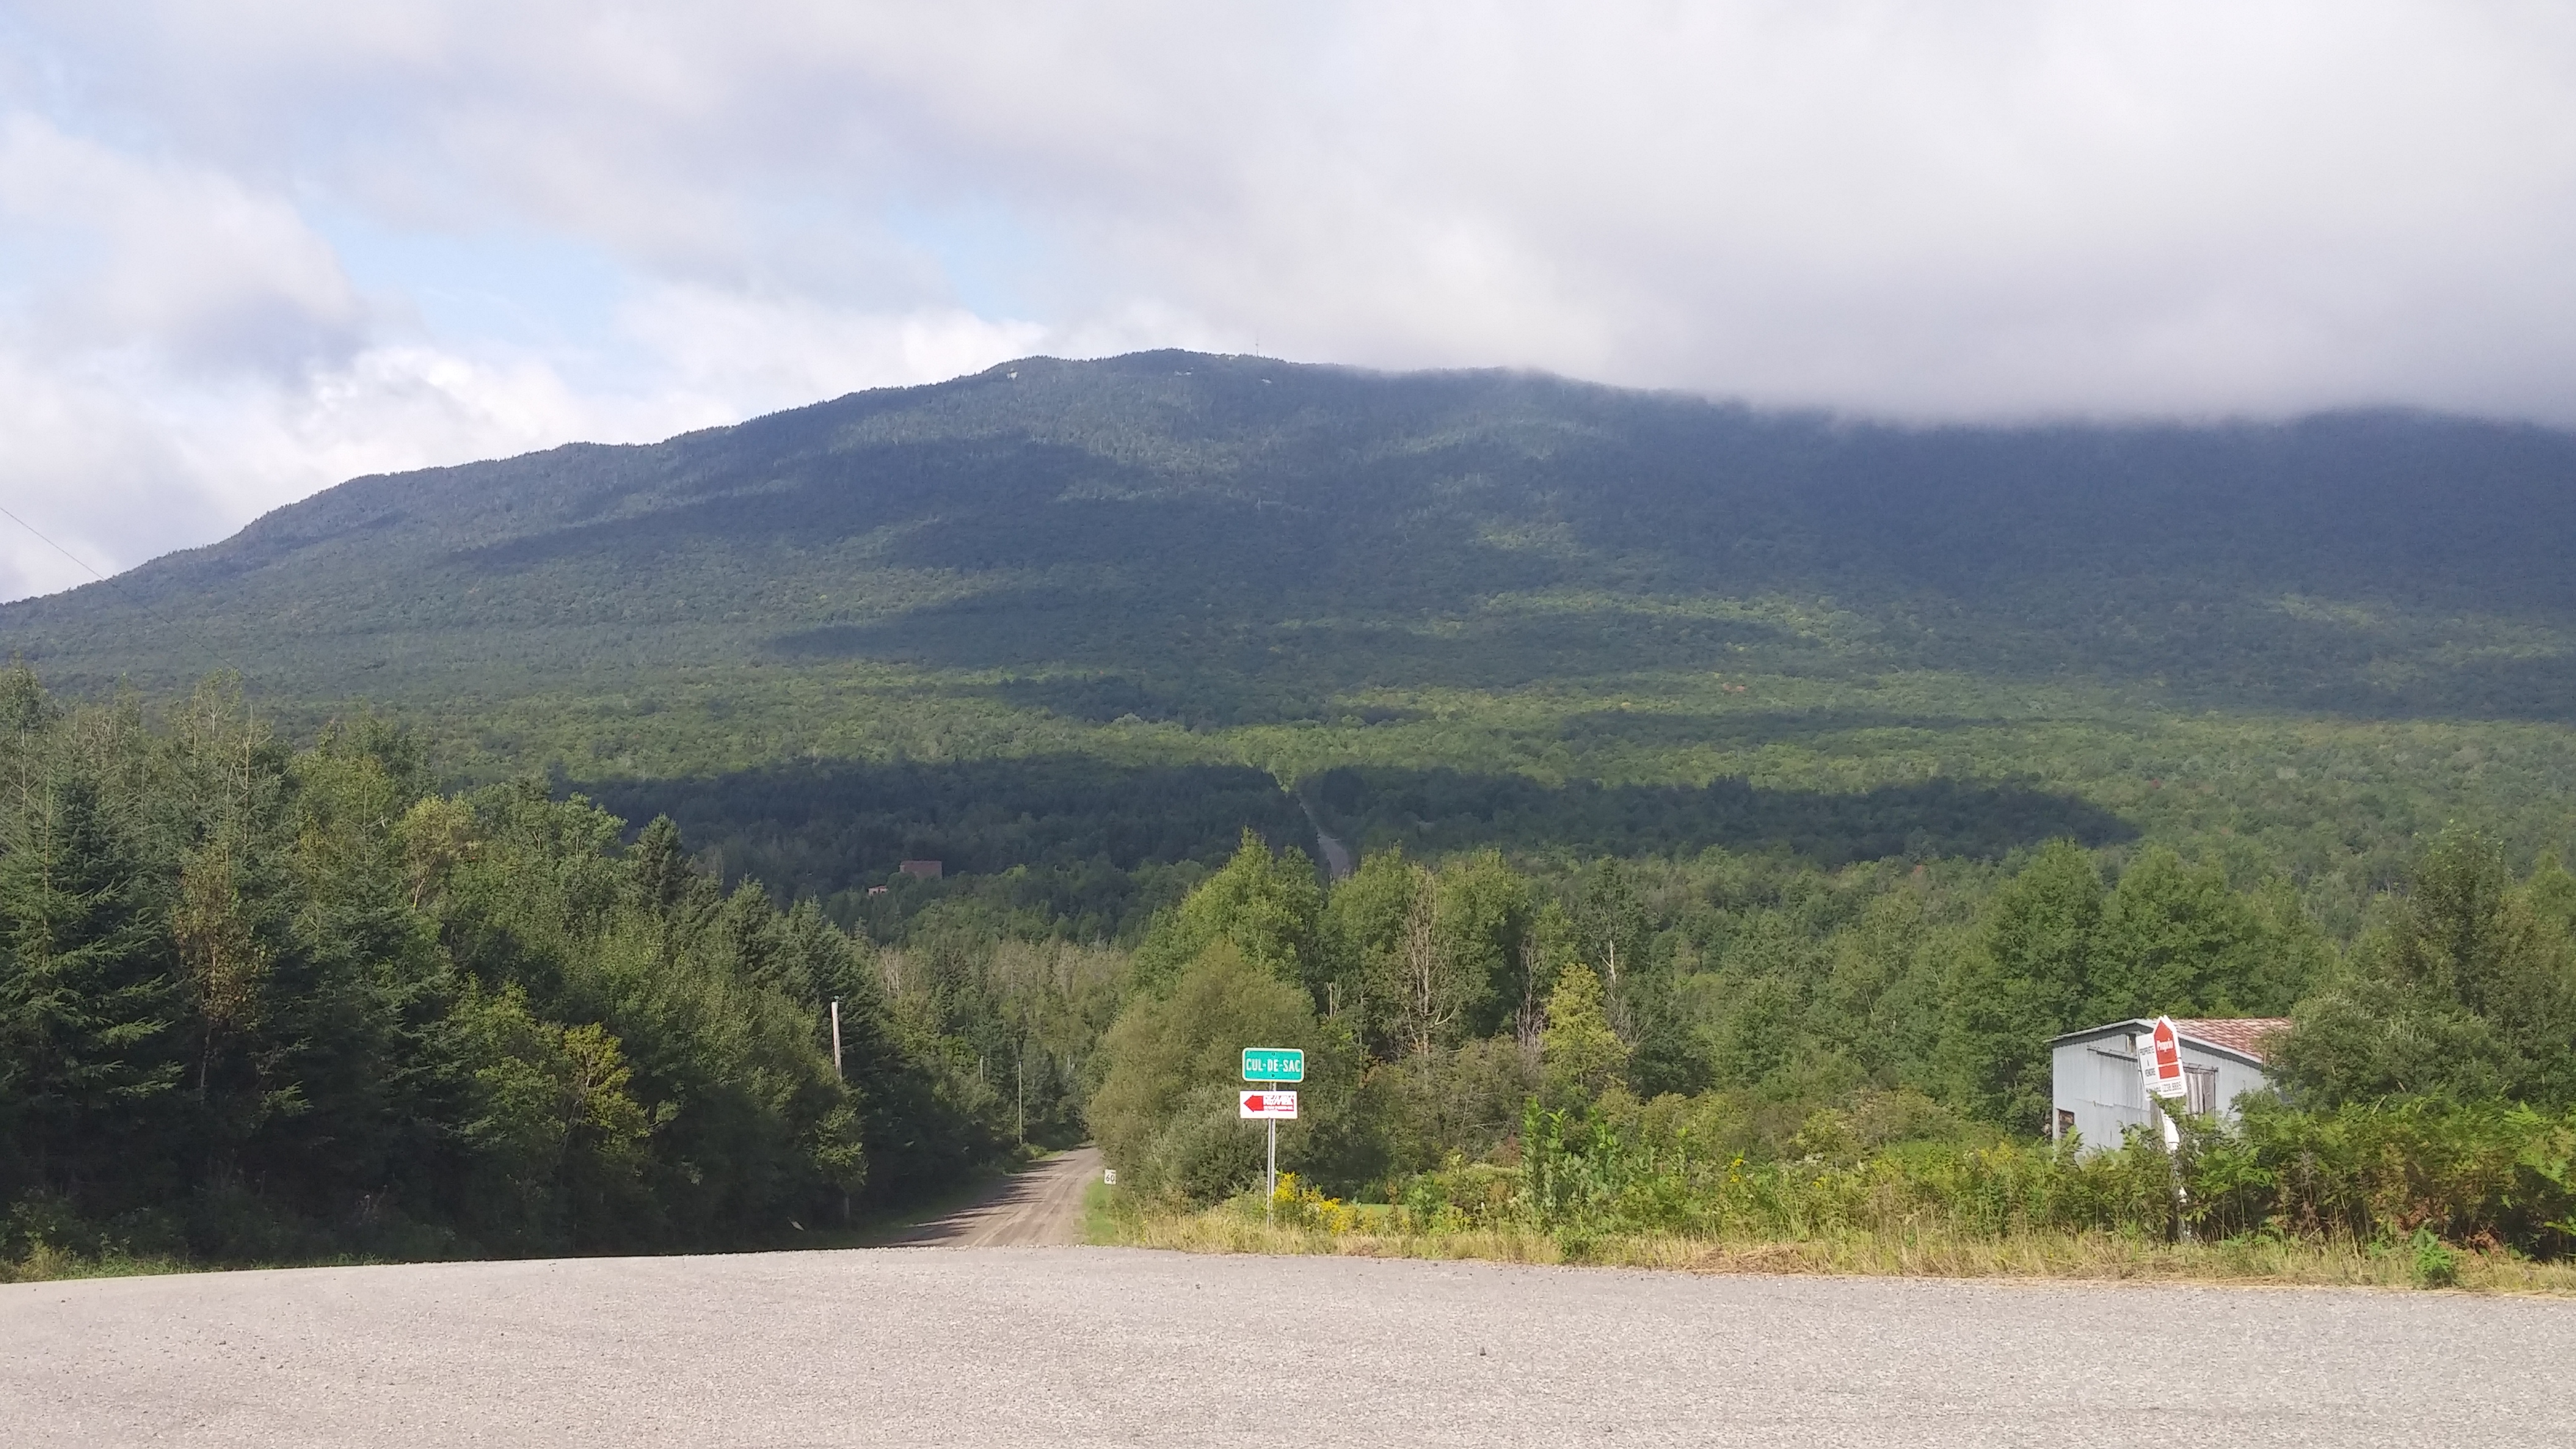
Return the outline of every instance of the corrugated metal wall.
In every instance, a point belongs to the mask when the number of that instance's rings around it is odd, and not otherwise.
[[[2135,1026],[2123,1024],[2105,1031],[2059,1042],[2053,1048],[2053,1100],[2058,1120],[2080,1135],[2084,1152],[2117,1148],[2127,1127],[2158,1130],[2138,1066],[2132,1039]],[[2233,1056],[2220,1054],[2185,1036],[2180,1044],[2185,1067],[2216,1071],[2215,1104],[2219,1116],[2232,1119],[2237,1097],[2268,1085],[2264,1073]]]

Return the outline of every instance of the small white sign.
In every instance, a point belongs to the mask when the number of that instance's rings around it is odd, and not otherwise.
[[[1104,1185],[1115,1186],[1117,1182],[1117,1171],[1113,1168],[1104,1170],[1103,1179]]]
[[[1296,1119],[1298,1115],[1298,1094],[1293,1091],[1264,1090],[1260,1091],[1240,1091],[1240,1116],[1245,1119]]]

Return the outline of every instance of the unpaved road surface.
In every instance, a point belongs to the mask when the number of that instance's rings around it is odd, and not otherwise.
[[[1297,799],[1314,833],[1329,879],[1335,881],[1347,879],[1353,874],[1355,863],[1352,853],[1342,841],[1326,832],[1318,811],[1300,794]]]
[[[2430,1294],[2048,1286],[1668,1275],[1355,1260],[1192,1257],[1124,1249],[887,1250],[326,1269],[0,1287],[0,1441],[19,1449],[65,1446],[1038,1446],[1645,1445],[1988,1446],[2558,1446],[2576,1444],[2566,1370],[2576,1362],[2576,1303]]]
[[[1070,1245],[1080,1241],[1084,1199],[1089,1185],[1100,1178],[1103,1164],[1098,1148],[1084,1147],[1056,1154],[1005,1180],[995,1192],[973,1205],[921,1225],[895,1241],[910,1246],[984,1247]]]

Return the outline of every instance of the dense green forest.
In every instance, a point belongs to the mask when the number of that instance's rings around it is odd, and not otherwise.
[[[0,1258],[52,1249],[239,1260],[651,1249],[769,1244],[950,1187],[1017,1146],[1080,1137],[1072,1093],[1117,963],[1063,942],[886,952],[833,926],[810,901],[783,913],[757,887],[726,892],[688,862],[668,821],[623,837],[621,821],[532,779],[443,794],[411,737],[362,715],[290,750],[254,721],[235,689],[219,679],[163,713],[129,700],[64,709],[21,668],[0,679]],[[825,1023],[840,1002],[841,1070]]]
[[[1057,862],[779,904],[757,880],[724,889],[667,817],[639,828],[535,778],[442,792],[415,740],[380,717],[359,714],[290,749],[259,726],[225,677],[176,705],[55,703],[24,668],[0,678],[0,1061],[0,1253],[162,1254],[219,1261],[764,1245],[943,1189],[1020,1148],[1098,1138],[1140,1201],[1219,1201],[1254,1179],[1258,1139],[1233,1116],[1232,1053],[1257,1042],[1309,1050],[1308,1104],[1282,1155],[1316,1189],[1394,1205],[1426,1225],[1515,1210],[1577,1233],[1746,1220],[1889,1175],[1951,1208],[1969,1190],[2001,1221],[2098,1225],[2168,1210],[2144,1143],[2086,1164],[2034,1144],[2047,1117],[2047,1039],[2066,1029],[2143,1014],[2293,1016],[2277,1053],[2282,1099],[2248,1104],[2243,1125],[2194,1124],[2194,1209],[2209,1229],[2419,1231],[2549,1256],[2566,1251],[2576,1215],[2576,880],[2550,855],[2524,870],[2476,830],[2445,830],[2341,932],[2296,877],[2245,840],[2190,854],[2133,838],[1819,861],[1788,844],[1618,855],[1377,846],[1341,879],[1245,830],[1211,867],[1197,837],[1134,833],[1113,807],[1085,834],[1080,788],[1057,816],[919,809],[963,842],[1053,841]],[[1178,791],[1223,815],[1255,797],[1215,770]],[[889,821],[951,779],[878,778]],[[1329,777],[1316,792],[1346,810],[1374,787]],[[826,1010],[839,1001],[843,1059],[834,1071]],[[1744,1202],[1745,1172],[1781,1175]]]
[[[1533,880],[1490,852],[1426,865],[1389,850],[1327,892],[1302,860],[1253,842],[1149,930],[1136,955],[1134,996],[1108,1033],[1089,1120],[1131,1195],[1151,1205],[1211,1204],[1259,1185],[1263,1140],[1234,1111],[1234,1055],[1245,1044],[1300,1046],[1309,1054],[1300,1121],[1281,1135],[1281,1165],[1306,1183],[1272,1210],[1333,1217],[1332,1193],[1385,1204],[1416,1234],[1510,1223],[1578,1244],[1601,1232],[1730,1232],[1798,1239],[1836,1230],[2004,1234],[2062,1230],[2389,1243],[2414,1233],[2421,1281],[2449,1282],[2456,1244],[2554,1259],[2576,1247],[2576,880],[2552,856],[2518,879],[2492,840],[2458,829],[2441,835],[2348,946],[2324,937],[2285,878],[2170,851],[2092,852],[2060,839],[1999,867],[1878,863],[1835,870],[1716,851],[1649,871],[1605,859],[1558,881]],[[2080,1140],[2046,1143],[2051,1037],[2096,1023],[2163,1014],[2291,1017],[2272,1043],[2276,1088],[2233,1104],[2241,1116],[2191,1118],[2175,1160],[2150,1133],[2088,1157]]]
[[[509,460],[354,481],[258,520],[235,537],[63,595],[0,606],[0,639],[68,697],[100,697],[121,681],[161,699],[229,667],[284,727],[308,732],[362,698],[404,718],[449,773],[477,783],[541,769],[642,819],[666,807],[706,818],[691,836],[782,888],[832,893],[875,874],[891,835],[962,826],[960,787],[1039,795],[1043,821],[1087,761],[1100,788],[1161,790],[1153,770],[1254,770],[1290,786],[1353,769],[1366,785],[1339,825],[1352,845],[1527,849],[1563,824],[1588,852],[1653,853],[1781,841],[1829,859],[1996,849],[2127,831],[2179,846],[2250,837],[2304,879],[2340,876],[2349,903],[2397,880],[2418,841],[2454,818],[2482,823],[2521,860],[2576,848],[2576,654],[2576,438],[2541,429],[2405,414],[2349,414],[2270,424],[1914,428],[1743,408],[1503,372],[1389,375],[1252,358],[1154,352],[1093,363],[1030,359],[932,387],[882,390],[643,447],[573,446]],[[720,797],[876,788],[871,768],[936,811],[829,844],[787,814],[755,820]],[[1248,796],[1230,823],[1196,807],[1087,853],[1213,863],[1236,825],[1277,831],[1276,810]],[[1077,848],[1061,830],[1009,862],[1036,868]],[[1753,790],[1751,803],[1685,799],[1717,781]]]
[[[8,1241],[230,1259],[764,1243],[933,1190],[1018,1149],[1098,1135],[1149,1190],[1193,1202],[1240,1185],[1245,1135],[1217,1125],[1209,1076],[1133,1067],[1252,1026],[1303,1033],[1326,1066],[1297,1166],[1335,1192],[1464,1201],[1535,1141],[1598,1187],[1686,1138],[1763,1164],[1836,1163],[2029,1143],[2044,1032],[2130,1011],[2300,1014],[2292,1134],[2347,1112],[2565,1112],[2564,1063],[2550,1055],[2576,794],[2576,438],[2541,429],[2376,412],[2262,424],[1920,428],[1785,414],[1502,372],[1402,375],[1156,352],[1084,364],[1034,358],[933,387],[877,391],[644,447],[585,447],[344,484],[201,548],[62,595],[0,606],[14,674],[0,912],[8,938]],[[2452,1123],[2443,1132],[2553,1162],[2545,1142]],[[831,1073],[823,1011],[843,1002],[846,1076]],[[2410,911],[2462,899],[2448,946]]]

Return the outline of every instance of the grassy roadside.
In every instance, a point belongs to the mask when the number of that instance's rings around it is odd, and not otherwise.
[[[1016,1173],[1025,1172],[1057,1152],[1035,1152],[977,1172],[937,1194],[896,1206],[858,1213],[849,1224],[795,1224],[764,1238],[721,1249],[689,1248],[670,1250],[677,1253],[825,1250],[874,1247],[889,1244],[924,1224],[978,1203]],[[39,1241],[17,1260],[0,1257],[0,1285],[138,1276],[292,1268],[362,1266],[420,1262],[483,1260],[470,1255],[460,1258],[341,1255],[261,1261],[209,1261],[166,1256],[139,1256],[116,1250],[93,1255]]]
[[[1126,1242],[1124,1225],[1128,1217],[1119,1190],[1095,1178],[1086,1189],[1083,1206],[1081,1241],[1087,1245],[1119,1245]]]
[[[0,1259],[0,1285],[187,1273],[210,1270],[209,1266],[175,1258],[110,1253],[92,1257],[40,1242],[15,1261]]]
[[[2576,1297],[2576,1263],[2541,1263],[2507,1252],[2468,1251],[2406,1242],[2375,1244],[2266,1237],[2198,1244],[2111,1233],[2040,1232],[1983,1238],[1934,1232],[1836,1234],[1792,1240],[1726,1240],[1655,1234],[1585,1236],[1508,1227],[1426,1232],[1406,1231],[1383,1209],[1331,1227],[1264,1222],[1252,1197],[1196,1212],[1156,1211],[1096,1185],[1086,1214],[1087,1242],[1219,1254],[1307,1255],[1642,1268],[1693,1272],[2449,1289]]]

